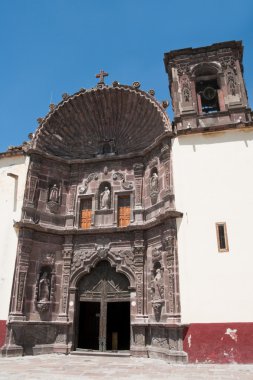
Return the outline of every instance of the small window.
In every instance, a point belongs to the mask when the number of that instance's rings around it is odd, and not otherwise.
[[[92,215],[92,199],[90,198],[85,199],[81,200],[80,211],[80,222],[79,224],[81,229],[87,229],[91,227]]]
[[[130,196],[121,196],[119,197],[118,198],[118,226],[121,227],[125,227],[129,225],[130,223],[130,214],[131,216],[130,207]]]
[[[226,223],[216,223],[216,229],[218,248],[219,252],[227,252],[229,251],[227,234]]]

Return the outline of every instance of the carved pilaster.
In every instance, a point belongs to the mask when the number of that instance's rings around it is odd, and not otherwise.
[[[24,309],[24,302],[26,285],[26,281],[29,264],[29,260],[30,254],[32,250],[32,244],[30,239],[32,238],[32,231],[20,230],[19,241],[17,253],[17,257],[16,272],[15,276],[14,283],[13,299],[11,307],[10,320],[25,320]]]
[[[38,177],[37,176],[29,175],[28,179],[27,194],[27,205],[31,207],[35,207],[34,206],[35,193],[38,181]]]
[[[135,183],[135,208],[142,208],[142,184],[144,165],[141,163],[136,163],[138,164],[134,164],[133,169],[134,169]]]
[[[144,165],[141,163],[137,163],[133,165],[135,180],[135,202],[134,213],[135,223],[138,224],[143,222],[143,218],[142,201],[143,181],[143,175]]]
[[[68,311],[69,289],[69,282],[71,270],[71,264],[73,252],[73,249],[72,236],[66,236],[65,241],[65,245],[64,243],[62,252],[63,258],[63,263],[62,284],[62,290],[60,306],[60,314],[59,312],[58,320],[62,320],[67,321],[68,319]]]
[[[168,294],[165,298],[169,301],[166,306],[166,311],[169,315],[170,318],[175,318],[179,317],[180,311],[179,287],[178,282],[178,268],[177,249],[176,226],[171,226],[166,232],[163,238],[163,250],[165,251],[166,259],[166,271],[168,288],[167,289]]]
[[[137,314],[139,315],[143,315],[144,313],[144,308],[143,310],[144,302],[144,261],[145,247],[143,246],[135,246],[134,249],[134,263],[136,282],[136,287],[137,307]]]

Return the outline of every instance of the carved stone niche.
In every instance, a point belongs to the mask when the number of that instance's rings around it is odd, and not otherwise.
[[[160,262],[159,261],[155,261],[153,265],[152,276],[153,280],[151,282],[151,288],[152,306],[153,308],[156,321],[159,322],[161,318],[161,316],[162,308],[165,302],[164,299],[164,285],[163,270]]]
[[[110,210],[111,208],[112,199],[111,198],[111,184],[108,182],[104,182],[99,185],[98,201],[98,209],[101,210]]]
[[[60,207],[61,203],[61,197],[62,189],[61,185],[55,183],[49,187],[48,192],[48,200],[47,204],[50,211],[50,212],[55,213],[57,213]]]
[[[156,167],[155,167],[151,170],[150,181],[150,193],[151,203],[154,204],[156,203],[158,198],[159,192],[159,184],[158,171]]]
[[[35,300],[36,307],[39,313],[44,313],[49,311],[52,303],[53,295],[53,290],[54,274],[52,265],[48,264],[42,264],[39,273],[38,273],[36,285]]]

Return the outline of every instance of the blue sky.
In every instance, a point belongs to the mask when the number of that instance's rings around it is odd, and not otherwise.
[[[168,82],[163,63],[164,52],[187,47],[197,47],[228,40],[244,40],[244,70],[250,106],[253,107],[253,22],[253,0],[174,1],[170,0],[31,0],[0,0],[0,44],[1,48],[0,73],[0,125],[1,129],[0,152],[5,151],[9,145],[18,145],[27,139],[28,134],[36,130],[38,117],[44,117],[49,110],[49,103],[60,103],[63,92],[74,93],[82,87],[89,88],[96,85],[95,75],[102,68],[110,74],[106,81],[110,85],[115,79],[124,84],[130,84],[135,81],[139,81],[143,90],[155,89],[157,100],[169,99]],[[168,112],[172,119],[171,106]]]

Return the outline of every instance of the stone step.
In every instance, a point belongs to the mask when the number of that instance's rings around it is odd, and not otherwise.
[[[130,357],[130,351],[126,350],[112,351],[106,351],[104,352],[96,350],[91,350],[78,348],[74,351],[72,351],[71,350],[70,355],[96,356],[113,357]]]

